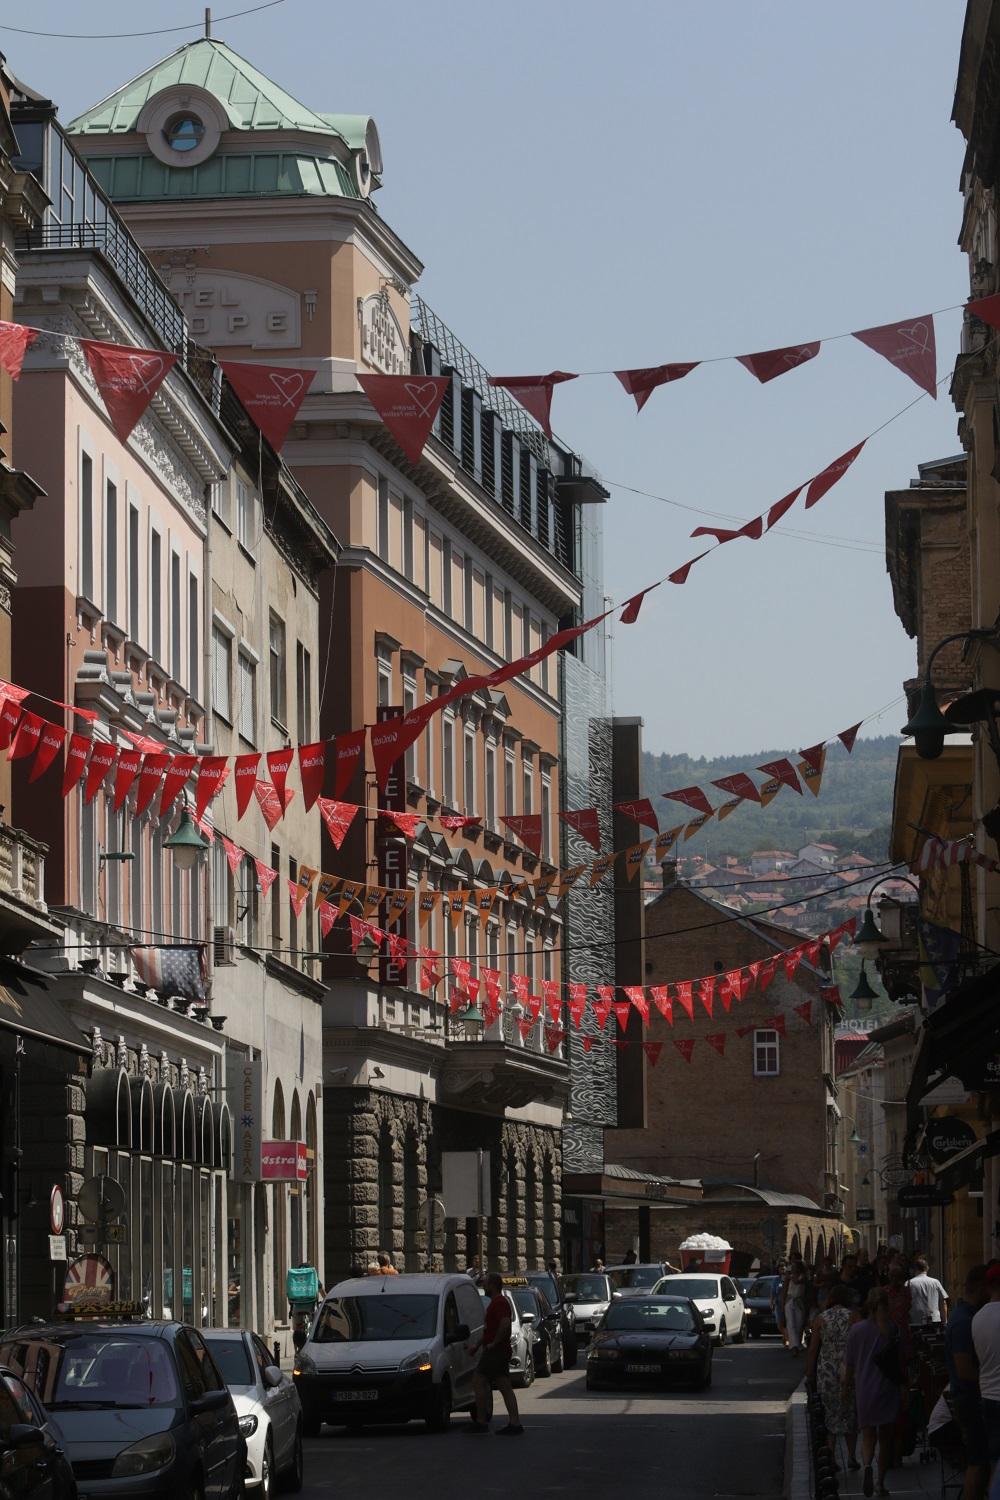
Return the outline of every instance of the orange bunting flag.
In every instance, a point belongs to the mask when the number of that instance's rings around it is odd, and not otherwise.
[[[475,904],[481,925],[484,929],[488,926],[488,922],[499,894],[498,888],[489,888],[476,893]]]
[[[438,891],[430,891],[424,890],[419,893],[418,902],[418,913],[419,925],[421,929],[426,928],[441,899],[442,893]]]
[[[387,923],[395,924],[399,922],[412,903],[414,893],[408,889],[394,889],[389,895],[387,903],[386,919]]]
[[[611,852],[598,857],[591,866],[591,877],[590,882],[591,888],[597,885],[612,868],[617,857],[617,853]]]
[[[762,807],[767,807],[781,789],[784,784],[779,778],[774,778],[762,784],[759,790],[760,794],[760,802]]]
[[[362,884],[343,880],[338,903],[338,917],[342,916],[355,902],[364,888]]]
[[[466,894],[464,893],[445,894],[445,900],[450,921],[453,931],[460,923],[464,916],[466,901]]]
[[[734,798],[720,806],[717,811],[717,817],[720,822],[728,817],[734,810],[744,804],[747,799],[739,798]]]
[[[818,765],[813,765],[804,760],[800,764],[798,768],[802,780],[814,796],[819,797],[825,762],[825,747],[821,747],[821,753]]]
[[[660,863],[673,847],[683,829],[684,825],[678,825],[677,827],[661,832],[654,841],[653,845],[654,857]]]
[[[684,833],[684,837],[685,841],[701,829],[712,817],[714,813],[708,813],[700,816],[685,826]]]
[[[327,901],[342,884],[342,878],[321,872],[317,888],[317,898],[322,901]]]
[[[625,874],[628,881],[633,881],[637,873],[641,870],[646,853],[650,847],[652,841],[648,839],[625,849]]]
[[[561,878],[556,885],[555,892],[557,899],[561,899],[571,890],[585,870],[586,865],[577,865],[561,870]]]
[[[385,894],[384,888],[377,885],[365,887],[362,899],[363,918],[370,920],[378,911]]]
[[[299,889],[308,893],[320,872],[315,869],[311,869],[307,867],[300,867],[299,869],[296,883]]]

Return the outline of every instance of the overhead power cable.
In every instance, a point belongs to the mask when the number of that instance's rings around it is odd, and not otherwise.
[[[18,34],[53,39],[92,40],[107,40],[150,37],[201,29],[205,23],[203,18],[189,23],[145,30],[102,33],[73,33],[53,32],[20,27],[0,22],[0,30],[7,30]],[[285,0],[264,0],[264,3],[239,11],[212,18],[213,22],[223,22],[247,16],[285,3]]]

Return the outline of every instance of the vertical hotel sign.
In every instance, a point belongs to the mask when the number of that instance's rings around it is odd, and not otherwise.
[[[408,883],[409,850],[407,841],[390,819],[379,819],[376,829],[376,843],[379,884],[388,889],[406,888]],[[405,811],[407,787],[405,754],[391,764],[379,804],[389,811]],[[394,959],[386,949],[379,957],[379,983],[384,986],[407,986],[407,962]],[[403,718],[404,709],[398,706],[380,705],[377,710],[378,722]],[[409,912],[405,912],[393,930],[402,938],[409,938]],[[382,925],[389,926],[386,919]]]
[[[233,1177],[236,1182],[255,1182],[260,1179],[261,1167],[263,1097],[262,1062],[259,1057],[252,1059],[245,1054],[231,1051],[227,1053],[227,1100],[233,1120]]]

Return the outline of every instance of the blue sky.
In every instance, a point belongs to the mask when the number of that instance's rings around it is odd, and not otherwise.
[[[420,291],[466,344],[496,373],[607,369],[751,352],[924,314],[968,296],[967,266],[958,249],[962,139],[949,120],[964,6],[927,0],[843,0],[831,7],[772,0],[616,0],[507,0],[502,8],[453,0],[383,0],[376,6],[286,0],[280,7],[218,25],[215,32],[315,109],[372,113],[380,127],[386,168],[378,209],[426,263]],[[650,595],[635,626],[618,628],[613,659],[614,710],[644,716],[647,749],[717,754],[813,743],[893,700],[914,668],[914,649],[895,620],[882,550],[884,535],[884,490],[908,484],[919,462],[959,451],[947,384],[874,438],[848,476],[812,512],[792,511],[787,525],[848,544],[820,544],[779,536],[732,544],[694,570],[687,585]],[[687,535],[702,517],[625,491],[625,485],[689,505],[751,517],[821,468],[919,394],[910,380],[852,339],[829,344],[810,365],[763,387],[734,362],[709,365],[653,395],[640,417],[612,376],[581,379],[556,391],[553,424],[608,480],[607,592],[621,599],[698,551]],[[28,37],[0,27],[0,43],[15,74],[57,101],[66,120],[196,33],[88,42]],[[41,30],[111,32],[153,25],[153,9],[122,0],[38,0],[16,18]],[[961,318],[955,311],[937,318],[939,377],[953,364]],[[154,8],[161,25],[197,20],[201,5],[175,0]],[[903,719],[897,705],[871,731],[895,731]]]

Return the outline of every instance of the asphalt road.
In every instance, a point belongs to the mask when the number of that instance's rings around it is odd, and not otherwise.
[[[305,1444],[305,1497],[363,1494],[387,1500],[472,1500],[497,1494],[515,1500],[567,1495],[586,1500],[622,1495],[631,1500],[745,1500],[745,1496],[779,1500],[783,1484],[786,1399],[802,1377],[802,1358],[794,1358],[773,1339],[716,1350],[712,1387],[704,1393],[585,1391],[583,1350],[577,1369],[539,1381],[518,1395],[526,1435],[510,1440],[467,1434],[468,1417],[456,1415],[447,1434],[428,1434],[420,1422],[401,1427],[374,1427],[349,1435],[341,1429],[324,1428],[321,1436]],[[494,1428],[507,1419],[498,1397]]]

